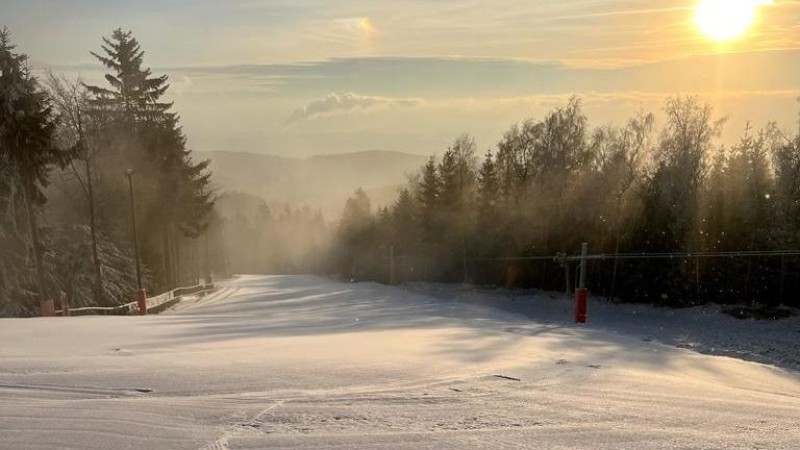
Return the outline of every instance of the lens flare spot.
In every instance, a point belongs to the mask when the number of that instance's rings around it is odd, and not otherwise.
[[[364,34],[369,35],[374,34],[376,28],[372,20],[368,17],[364,17],[358,20],[358,27]]]

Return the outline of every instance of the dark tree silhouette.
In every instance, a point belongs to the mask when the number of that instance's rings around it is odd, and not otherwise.
[[[0,148],[3,165],[7,165],[11,183],[20,185],[19,192],[26,211],[27,225],[36,268],[38,293],[40,302],[51,298],[45,273],[43,250],[36,209],[47,201],[42,190],[48,183],[48,177],[53,167],[66,164],[69,155],[57,148],[54,141],[55,124],[51,105],[48,97],[28,68],[26,55],[15,52],[7,28],[0,31]],[[20,198],[12,194],[7,201],[15,202]]]

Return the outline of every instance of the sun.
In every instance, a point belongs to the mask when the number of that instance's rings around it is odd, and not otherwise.
[[[714,40],[722,42],[733,40],[742,37],[756,19],[757,11],[760,6],[771,4],[773,0],[700,0],[695,16],[695,22],[702,31]]]

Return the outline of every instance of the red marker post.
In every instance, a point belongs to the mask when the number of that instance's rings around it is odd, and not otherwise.
[[[137,304],[139,312],[139,315],[146,315],[147,311],[146,294],[145,289],[140,289],[137,293]]]
[[[55,310],[54,303],[52,299],[42,300],[40,304],[41,317],[55,317]]]
[[[587,309],[588,289],[584,288],[577,288],[575,294],[575,299],[576,303],[575,310],[575,323],[586,323]]]

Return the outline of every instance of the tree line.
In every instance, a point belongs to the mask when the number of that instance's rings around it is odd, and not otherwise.
[[[695,97],[677,97],[666,100],[663,126],[657,130],[654,114],[639,112],[622,125],[591,128],[577,96],[539,119],[530,119],[510,127],[494,148],[481,156],[470,135],[458,136],[439,158],[433,157],[400,190],[394,205],[373,211],[368,197],[360,190],[348,200],[329,255],[332,270],[348,278],[398,282],[408,280],[459,282],[564,290],[574,288],[574,269],[562,260],[541,257],[578,253],[582,242],[589,243],[591,252],[604,254],[794,250],[800,249],[800,135],[786,136],[774,123],[758,131],[748,126],[734,145],[721,145],[719,137],[724,120],[715,119],[712,108]],[[680,306],[709,302],[775,305],[783,303],[798,306],[800,258],[794,256],[718,258],[612,259],[591,262],[588,273],[590,290],[618,300]]]
[[[57,299],[63,291],[73,306],[111,306],[131,301],[137,288],[131,208],[135,212],[144,287],[155,293],[195,281],[210,270],[208,230],[217,216],[213,212],[215,195],[211,188],[208,161],[194,161],[172,103],[163,100],[169,88],[167,75],[154,76],[144,64],[145,53],[130,32],[118,29],[104,39],[99,51],[91,53],[105,70],[104,84],[92,85],[48,73],[40,80],[28,65],[26,54],[17,51],[6,28],[0,31],[0,316],[21,316],[37,314],[42,300]]]
[[[169,88],[166,75],[154,75],[144,64],[145,53],[131,33],[117,28],[93,55],[106,72],[103,84],[93,85],[55,75],[34,76],[25,54],[17,51],[7,30],[0,31],[0,316],[37,315],[42,300],[57,298],[62,291],[74,306],[111,306],[130,301],[137,288],[131,212],[132,191],[144,285],[151,292],[165,291],[215,272],[299,273],[310,272],[337,273],[352,280],[469,282],[481,284],[571,290],[575,267],[554,255],[573,254],[587,241],[593,254],[798,250],[800,243],[800,135],[786,135],[773,123],[758,131],[748,126],[734,145],[721,145],[719,137],[724,121],[715,119],[712,108],[693,96],[668,99],[659,130],[653,114],[638,112],[623,125],[591,128],[577,97],[543,116],[512,125],[493,148],[481,155],[469,134],[460,136],[438,157],[430,157],[401,189],[394,204],[374,210],[362,189],[347,201],[334,234],[318,212],[305,208],[267,206],[262,200],[231,192],[219,198],[223,211],[217,209],[207,161],[194,161],[172,103],[164,100]],[[589,285],[593,292],[621,300],[680,306],[706,302],[798,305],[800,257],[749,256],[735,258],[609,259],[590,263]]]
[[[321,273],[325,271],[325,253],[330,235],[329,227],[320,211],[306,206],[296,207],[283,203],[269,204],[259,197],[235,191],[220,193],[216,203],[215,212],[222,218],[213,222],[211,236],[218,236],[222,239],[212,239],[212,261],[217,261],[214,267],[217,272],[223,274],[298,274]]]

